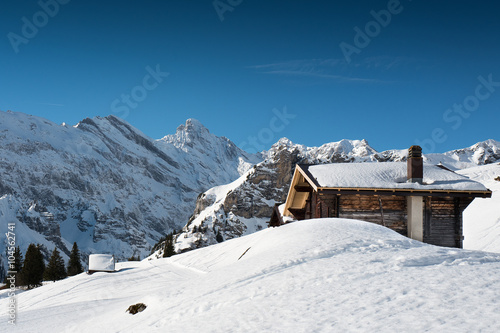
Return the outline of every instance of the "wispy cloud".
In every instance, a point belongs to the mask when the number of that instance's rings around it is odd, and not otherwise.
[[[363,78],[351,77],[321,73],[307,71],[293,70],[276,70],[272,71],[266,71],[262,73],[268,74],[285,75],[292,76],[313,77],[320,78],[333,79],[341,81],[347,81],[370,82],[380,82],[379,80],[373,79]]]
[[[63,107],[66,105],[55,103],[40,103],[42,102],[36,104],[40,105],[55,106],[59,107]]]
[[[419,62],[419,60],[413,58],[403,57],[381,56],[375,57],[369,57],[362,60],[358,62],[352,62],[351,65],[358,68],[373,69],[391,70],[402,66],[411,65]]]
[[[343,59],[310,59],[292,60],[281,62],[248,66],[248,68],[254,69],[264,74],[325,79],[346,82],[373,83],[383,83],[394,82],[379,78],[382,76],[381,71],[388,71],[396,68],[404,64],[408,63],[408,59],[397,57],[380,56],[380,57],[365,58],[357,62],[352,62],[349,64]]]

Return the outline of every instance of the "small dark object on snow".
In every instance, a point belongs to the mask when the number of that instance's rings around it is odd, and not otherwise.
[[[239,260],[249,251],[251,247],[248,248],[248,249],[244,251],[244,253],[237,259]]]
[[[496,176],[498,177],[494,178],[494,180],[499,181],[500,181],[500,176]]]
[[[129,306],[129,307],[126,311],[133,315],[138,314],[136,313],[141,312],[146,309],[147,306],[143,303],[137,303],[137,304]]]

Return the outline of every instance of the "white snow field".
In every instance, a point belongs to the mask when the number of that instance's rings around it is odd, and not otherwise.
[[[492,191],[492,197],[484,199],[480,198],[476,198],[466,209],[463,214],[464,222],[464,248],[478,250],[496,252],[500,253],[500,182],[494,179],[500,176],[500,163],[496,163],[460,170],[457,172],[483,184]]]
[[[284,332],[500,332],[500,254],[431,246],[404,237],[384,227],[362,221],[339,219],[318,219],[291,223],[278,228],[269,228],[250,235],[164,259],[118,264],[116,273],[82,274],[17,295],[18,317],[16,326],[9,325],[7,314],[8,298],[4,292],[0,301],[0,332]],[[125,311],[129,306],[141,302],[148,307],[134,316]]]

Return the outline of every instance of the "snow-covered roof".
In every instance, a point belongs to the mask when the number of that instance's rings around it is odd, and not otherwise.
[[[317,165],[301,165],[300,167],[307,175],[317,188],[358,188],[381,189],[402,189],[425,190],[471,191],[487,191],[486,187],[480,183],[451,171],[443,169],[437,166],[428,164],[424,164],[423,169],[423,184],[407,182],[407,164],[404,162],[381,162],[379,163],[340,163]]]
[[[89,256],[89,271],[114,271],[115,269],[114,256],[109,254],[92,254],[90,255]]]

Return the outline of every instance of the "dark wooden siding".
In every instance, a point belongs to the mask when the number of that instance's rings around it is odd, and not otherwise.
[[[369,196],[353,195],[331,196],[326,195],[318,197],[315,213],[315,217],[334,217],[358,219],[375,223],[386,226],[404,235],[407,234],[406,197],[390,196]]]
[[[462,211],[472,202],[473,198],[430,197],[427,197],[425,202],[426,212],[424,222],[424,242],[435,245],[450,247],[462,247],[463,236],[462,225]]]
[[[321,218],[322,217],[338,217],[338,203],[337,205],[338,195],[319,195],[314,198],[316,198],[315,213],[315,217]]]
[[[305,219],[312,218],[335,217],[357,219],[375,223],[385,226],[405,236],[407,235],[407,196],[401,196],[341,194],[319,194],[313,191],[304,209],[300,211]],[[463,210],[471,203],[474,198],[460,197],[424,197],[424,226],[424,242],[435,245],[461,248],[463,243],[462,216]],[[297,210],[296,216],[300,215]]]

